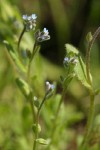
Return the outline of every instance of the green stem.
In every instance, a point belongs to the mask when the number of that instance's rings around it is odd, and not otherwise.
[[[38,114],[39,114],[42,107],[46,99],[47,93],[46,93],[38,109]]]
[[[27,79],[30,80],[30,73],[31,63],[33,59],[36,52],[37,47],[36,49],[37,45],[35,41],[33,48],[32,54],[30,59],[29,60],[27,73]],[[29,83],[31,82],[29,81],[28,81]]]
[[[36,141],[37,137],[35,135],[35,139],[33,145],[33,150],[37,149],[36,148]]]
[[[31,79],[28,77],[30,77],[30,73],[31,63],[37,51],[37,45],[35,41],[33,48],[32,55],[29,61],[28,65],[28,69],[27,73],[28,71],[27,75],[27,79]],[[30,81],[29,80],[29,82],[30,82]]]
[[[33,121],[36,120],[35,110],[34,103],[31,97],[30,102],[30,104],[32,109]],[[31,63],[30,61],[28,65],[27,76],[27,82],[31,87],[30,82],[30,69]]]
[[[90,95],[90,104],[89,113],[87,121],[86,129],[84,138],[80,148],[80,150],[85,150],[89,141],[90,137],[93,124],[94,112],[94,99],[95,97],[93,93],[91,94]]]
[[[30,100],[30,104],[32,109],[33,121],[36,120],[35,109],[34,104],[32,100]]]
[[[19,49],[22,38],[26,30],[26,29],[25,25],[20,35],[18,42],[18,51],[20,57],[20,50]]]
[[[36,120],[36,123],[37,131],[35,135],[35,138],[33,146],[33,150],[36,150],[37,143],[36,139],[38,139],[38,129],[39,119],[40,111],[46,99],[47,93],[46,93],[38,109]]]
[[[34,141],[33,146],[33,150],[36,150],[37,143],[36,139],[38,138],[38,126],[39,118],[39,114],[37,112],[36,122],[37,132],[36,132]]]
[[[30,59],[30,63],[32,61],[39,47],[37,42],[35,41],[33,48],[32,54]]]
[[[27,73],[27,78],[29,85],[30,83],[30,74],[31,62],[29,61],[28,67],[27,70],[28,68]]]

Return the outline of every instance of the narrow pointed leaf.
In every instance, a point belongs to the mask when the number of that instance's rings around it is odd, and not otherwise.
[[[16,82],[19,88],[25,97],[29,97],[30,96],[32,92],[30,87],[29,86],[24,80],[20,78],[16,78]]]

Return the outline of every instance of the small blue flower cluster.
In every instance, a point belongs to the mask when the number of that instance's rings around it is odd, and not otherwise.
[[[23,20],[24,20],[25,30],[26,31],[36,30],[35,29],[36,25],[36,21],[37,17],[36,14],[32,14],[31,16],[25,15],[22,16]],[[43,31],[40,32],[40,30],[37,30],[34,35],[35,40],[39,43],[40,42],[42,42],[50,39],[50,36],[48,31],[45,27],[43,30]]]
[[[40,30],[38,30],[35,32],[35,36],[34,36],[37,42],[42,42],[50,39],[50,36],[48,31],[45,27],[43,30],[43,31],[40,32]]]
[[[22,18],[23,18],[26,29],[26,31],[35,30],[36,25],[36,21],[37,17],[36,14],[32,14],[31,16],[23,15]]]
[[[76,57],[70,57],[72,58],[68,57],[65,57],[63,63],[65,67],[69,67],[67,66],[71,64],[73,65],[77,65],[78,61]]]
[[[72,58],[66,57],[65,56],[63,63],[64,64],[68,65],[70,63],[75,65],[79,62],[78,61],[76,57],[70,57]]]

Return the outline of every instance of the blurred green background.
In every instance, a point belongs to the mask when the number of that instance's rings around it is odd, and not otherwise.
[[[3,40],[9,40],[16,47],[17,42],[21,31],[23,27],[22,16],[24,14],[32,15],[32,13],[36,13],[38,17],[37,22],[37,28],[43,29],[45,26],[49,31],[51,38],[50,40],[41,44],[41,48],[39,56],[34,59],[31,70],[31,74],[33,78],[33,85],[35,93],[41,101],[45,91],[45,81],[48,80],[52,82],[55,81],[57,82],[57,88],[56,95],[47,101],[42,111],[40,122],[42,126],[42,130],[41,137],[47,138],[50,136],[50,132],[52,128],[52,119],[58,105],[61,95],[62,88],[59,80],[60,76],[65,73],[63,66],[63,59],[65,55],[65,43],[70,43],[77,47],[80,51],[84,60],[87,44],[86,39],[86,35],[90,30],[93,34],[100,25],[100,0],[33,0],[2,0],[0,3],[0,150],[28,150],[32,149],[33,137],[31,128],[32,124],[32,119],[30,106],[18,89],[14,80],[18,72],[8,54],[4,45],[3,44]],[[58,121],[59,127],[57,127],[56,132],[55,139],[51,150],[77,150],[77,147],[80,143],[86,122],[87,115],[89,104],[88,95],[88,91],[75,79],[71,84],[66,94],[66,98],[64,101]],[[91,72],[93,76],[94,88],[100,88],[100,34],[92,48],[91,55]],[[100,150],[100,95],[98,95],[95,100],[95,114],[93,135],[91,135],[90,150]],[[32,48],[34,40],[32,34],[26,33],[21,44],[22,48]],[[45,149],[45,146],[41,147],[40,145],[39,150]]]

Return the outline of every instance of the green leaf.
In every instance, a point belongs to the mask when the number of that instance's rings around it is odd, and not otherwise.
[[[37,141],[35,142],[39,142],[37,143],[44,145],[48,145],[50,141],[51,140],[47,140],[40,138],[35,140]]]
[[[86,75],[86,66],[81,57],[82,56],[78,56],[78,62],[74,69],[76,76],[81,83],[87,88],[90,89],[91,87],[87,80]]]
[[[22,72],[26,72],[27,71],[23,64],[21,63],[20,59],[19,59],[17,54],[14,50],[11,44],[6,41],[2,42],[5,44],[8,51],[8,52],[13,60],[17,66]]]
[[[24,96],[29,98],[30,97],[32,93],[31,89],[27,83],[27,82],[20,78],[16,78],[16,82],[19,88],[23,94]]]
[[[65,44],[65,46],[67,53],[72,53],[78,55],[79,53],[79,52],[75,47],[70,44]]]

